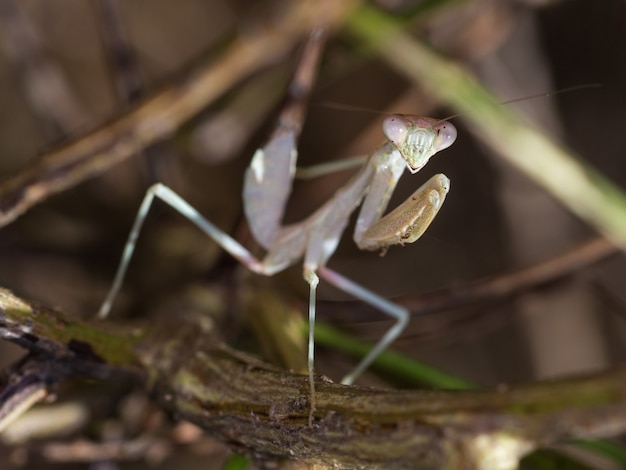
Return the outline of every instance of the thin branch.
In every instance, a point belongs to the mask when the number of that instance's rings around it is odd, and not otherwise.
[[[587,266],[600,261],[617,252],[616,246],[604,237],[598,237],[588,241],[584,242],[568,251],[533,265],[510,272],[470,282],[464,285],[435,291],[426,294],[406,296],[400,299],[399,302],[418,315],[469,306],[482,302],[499,301],[535,289],[574,273]]]
[[[503,301],[560,280],[608,257],[618,252],[618,248],[604,237],[596,237],[572,248],[566,252],[527,267],[464,283],[424,293],[405,295],[394,300],[409,309],[413,315],[423,315],[461,308],[469,308],[478,304]],[[370,308],[357,301],[342,302],[341,311],[364,311]],[[334,305],[335,311],[340,308]]]
[[[172,86],[145,101],[124,115],[53,152],[47,154],[39,161],[0,186],[0,226],[4,226],[44,199],[97,175],[143,149],[170,136],[185,123],[239,81],[256,70],[279,60],[289,52],[295,43],[320,24],[335,26],[349,13],[355,1],[351,0],[339,2],[329,0],[319,1],[308,0],[296,2],[284,2],[282,14],[275,18],[272,24],[256,28],[254,32],[236,39],[220,58],[196,72],[185,81]]]
[[[49,388],[53,385],[47,372],[49,362],[35,354],[31,354],[21,360],[15,365],[5,371],[0,394],[0,433],[4,430],[15,420],[35,404],[44,400],[48,395]]]
[[[125,103],[134,103],[145,90],[139,69],[137,57],[130,41],[129,34],[123,22],[119,0],[97,0],[94,4],[97,9],[100,26],[104,52],[110,65],[118,94]]]
[[[69,442],[45,441],[40,444],[31,444],[21,448],[20,459],[21,466],[43,460],[48,463],[79,463],[109,461],[115,462],[126,461],[143,461],[155,466],[183,449],[187,449],[198,455],[204,455],[209,458],[215,455],[226,454],[226,449],[214,439],[205,436],[201,431],[192,439],[182,440],[176,436],[177,428],[173,427],[171,435],[166,436],[152,435],[143,435],[133,438],[104,442],[96,442],[80,438]],[[187,428],[199,429],[192,425],[184,423]]]

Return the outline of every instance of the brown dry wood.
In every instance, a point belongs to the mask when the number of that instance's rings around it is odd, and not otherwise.
[[[271,24],[257,25],[254,32],[237,38],[213,63],[199,69],[182,81],[174,84],[148,99],[121,116],[58,149],[43,155],[40,160],[0,185],[0,227],[10,223],[33,206],[52,195],[72,187],[89,178],[94,177],[149,146],[169,137],[183,125],[241,80],[260,68],[276,62],[283,58],[299,40],[315,27],[322,25],[331,27],[341,22],[342,18],[350,12],[356,0],[345,0],[338,2],[331,0],[304,0],[297,2],[283,2]]]
[[[385,390],[333,384],[319,378],[316,382],[317,402],[314,425],[308,426],[309,402],[307,377],[273,368],[224,344],[213,322],[206,318],[199,320],[182,316],[134,325],[114,325],[81,322],[54,310],[28,302],[5,290],[0,290],[0,336],[35,352],[63,359],[62,373],[66,377],[127,378],[142,381],[161,406],[178,418],[193,422],[234,448],[258,458],[290,458],[300,461],[346,468],[479,468],[504,449],[509,458],[482,468],[512,468],[521,455],[537,447],[570,438],[610,436],[626,430],[626,367],[585,377],[486,391],[413,391]]]

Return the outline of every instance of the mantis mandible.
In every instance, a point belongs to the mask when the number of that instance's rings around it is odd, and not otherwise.
[[[379,296],[327,267],[328,260],[334,253],[351,214],[362,203],[354,233],[354,240],[361,250],[386,250],[389,246],[414,242],[424,233],[440,209],[449,190],[449,179],[443,174],[435,175],[390,213],[382,216],[398,181],[405,169],[414,174],[420,170],[435,153],[450,146],[456,138],[456,129],[449,122],[410,115],[392,115],[385,118],[383,128],[386,140],[348,182],[335,193],[333,197],[307,218],[299,223],[283,226],[282,219],[287,199],[290,194],[296,166],[298,140],[305,109],[305,103],[311,90],[325,34],[321,29],[311,34],[289,89],[289,99],[279,117],[277,126],[267,144],[256,151],[246,172],[243,195],[245,213],[253,236],[268,251],[263,259],[257,259],[242,245],[207,220],[179,195],[159,182],[149,188],[141,205],[127,241],[113,284],[99,312],[100,317],[106,317],[120,289],[142,226],[155,197],[162,200],[197,226],[234,257],[253,272],[269,276],[281,271],[303,259],[303,276],[310,288],[309,307],[308,372],[311,392],[311,409],[314,410],[314,328],[316,312],[316,291],[320,278],[351,295],[375,307],[395,319],[395,323],[351,372],[341,380],[343,384],[352,384],[374,359],[400,335],[408,323],[409,313],[406,309]]]

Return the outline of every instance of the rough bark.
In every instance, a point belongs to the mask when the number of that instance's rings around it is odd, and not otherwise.
[[[224,345],[213,322],[177,316],[175,326],[168,322],[154,322],[144,325],[112,325],[83,323],[51,309],[32,304],[3,289],[0,293],[0,335],[26,348],[39,357],[47,357],[47,383],[71,377],[93,377],[104,380],[125,378],[142,382],[160,405],[178,418],[193,422],[239,451],[260,458],[287,458],[341,468],[515,468],[520,457],[538,447],[571,438],[609,436],[626,430],[626,368],[580,378],[485,391],[404,391],[345,386],[318,379],[313,426],[308,426],[309,402],[307,377],[280,370]]]

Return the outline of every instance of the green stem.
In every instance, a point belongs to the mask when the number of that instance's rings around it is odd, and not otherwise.
[[[593,168],[533,127],[510,108],[503,106],[464,69],[455,63],[442,57],[407,34],[399,31],[395,19],[367,5],[357,10],[349,19],[346,25],[349,32],[376,49],[391,66],[411,79],[429,89],[431,93],[463,113],[478,138],[544,188],[573,212],[593,226],[622,248],[626,250],[626,198],[619,188]]]
[[[371,366],[387,375],[395,376],[402,380],[447,390],[465,390],[473,388],[470,383],[436,368],[420,362],[393,350],[386,350],[377,357]],[[373,345],[367,342],[358,340],[324,323],[316,322],[315,331],[315,340],[317,346],[328,346],[357,358],[362,358],[372,349]]]

